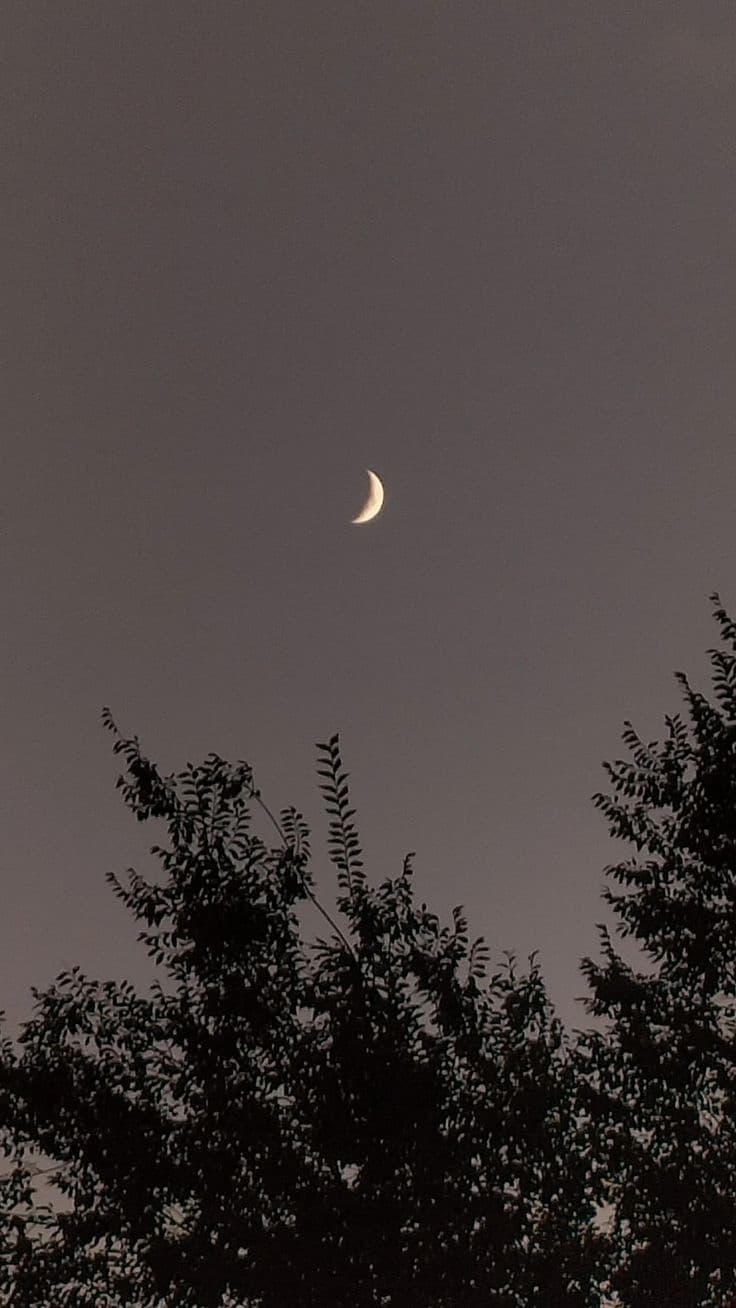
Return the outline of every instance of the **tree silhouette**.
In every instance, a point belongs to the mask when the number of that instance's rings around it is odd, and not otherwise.
[[[726,649],[709,651],[714,669],[715,705],[691,687],[685,674],[677,673],[689,711],[690,727],[678,715],[665,718],[669,735],[664,744],[644,744],[628,722],[623,737],[634,760],[605,765],[618,798],[595,795],[614,836],[634,844],[638,856],[605,869],[611,882],[603,892],[617,919],[620,936],[638,944],[647,962],[637,971],[618,954],[605,927],[601,927],[603,962],[582,962],[593,992],[590,1010],[608,1022],[605,1032],[584,1036],[579,1049],[587,1063],[590,1111],[600,1122],[597,1152],[609,1180],[616,1209],[613,1284],[626,1308],[667,1305],[671,1308],[732,1308],[736,1300],[736,1139],[734,1122],[736,977],[736,629],[714,593],[711,597]]]
[[[107,709],[102,716],[127,767],[117,784],[138,820],[165,822],[169,843],[152,847],[164,876],[152,882],[132,870],[125,885],[111,875],[112,888],[141,925],[140,939],[162,972],[147,995],[128,983],[94,982],[75,968],[35,997],[34,1015],[22,1030],[19,1053],[3,1047],[1,1090],[17,1159],[14,1226],[0,1250],[13,1304],[201,1308],[415,1305],[437,1308],[597,1304],[604,1246],[594,1224],[598,1187],[592,1151],[593,1134],[581,1106],[576,1054],[551,1008],[535,958],[521,974],[511,956],[489,977],[483,940],[470,941],[461,909],[447,926],[414,898],[411,856],[398,876],[372,888],[364,870],[337,736],[318,748],[318,772],[329,819],[329,852],[337,872],[339,922],[315,899],[307,824],[293,808],[274,816],[263,802],[247,763],[228,764],[216,755],[165,778],[132,740],[121,737]],[[28,1188],[27,1151],[42,1150],[66,1205],[40,1229]],[[306,942],[296,912],[310,898],[331,925],[329,938]],[[275,830],[272,846],[254,830],[261,818]]]
[[[372,887],[365,873],[337,736],[318,748],[318,768],[338,889],[336,917],[316,899],[307,826],[295,809],[270,812],[246,763],[228,764],[216,755],[167,778],[102,714],[126,766],[117,784],[138,820],[164,823],[169,842],[153,846],[162,876],[109,877],[161,973],[146,995],[127,982],[93,981],[74,968],[34,996],[34,1015],[22,1029],[18,1049],[0,1037],[0,1213],[0,1287],[10,1308],[255,1308],[418,1305],[422,1308],[602,1308],[612,1293],[624,1308],[733,1308],[736,1301],[736,626],[712,595],[725,649],[710,650],[717,702],[711,703],[678,672],[691,722],[668,716],[666,743],[644,743],[628,722],[623,737],[633,760],[605,764],[616,795],[593,797],[616,837],[634,844],[637,857],[609,866],[604,894],[621,938],[640,950],[640,967],[629,965],[601,925],[602,961],[582,960],[599,1028],[567,1036],[552,1010],[534,955],[521,973],[511,955],[489,976],[485,943],[471,942],[461,908],[447,926],[415,898],[411,855],[397,877]],[[306,941],[297,910],[309,899],[329,925],[329,937]],[[62,1203],[42,1204],[33,1186],[39,1152]],[[611,1205],[610,1234],[594,1220],[601,1200]]]

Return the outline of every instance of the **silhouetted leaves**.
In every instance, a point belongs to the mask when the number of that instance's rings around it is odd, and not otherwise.
[[[680,717],[666,718],[668,740],[644,746],[628,722],[623,737],[635,762],[605,765],[618,797],[594,796],[615,836],[629,840],[650,857],[609,866],[607,876],[619,889],[605,888],[604,897],[616,915],[619,934],[639,944],[648,968],[638,973],[618,956],[606,931],[602,936],[603,963],[584,960],[583,969],[593,990],[590,1011],[609,1020],[605,1038],[586,1037],[600,1093],[596,1106],[601,1119],[597,1150],[615,1196],[612,1282],[626,1308],[667,1304],[685,1308],[731,1308],[736,1299],[736,1145],[733,1114],[736,1062],[733,1039],[736,1010],[736,742],[733,720],[736,708],[736,629],[713,594],[721,634],[731,650],[712,651],[716,704],[692,688],[685,674],[675,674],[684,692],[691,723],[689,730]]]
[[[17,1047],[0,1040],[0,1212],[0,1287],[14,1308],[326,1308],[475,1308],[599,1308],[611,1293],[627,1308],[733,1308],[736,1292],[736,627],[713,595],[725,650],[713,650],[715,705],[678,674],[689,718],[667,717],[665,743],[644,742],[628,721],[622,735],[630,757],[605,766],[614,794],[593,796],[614,837],[633,844],[637,856],[609,866],[603,897],[615,916],[617,934],[642,950],[639,966],[621,958],[606,924],[600,924],[600,960],[582,962],[598,1027],[569,1038],[551,1008],[535,955],[522,973],[511,955],[490,975],[487,944],[471,938],[461,906],[447,925],[415,898],[412,854],[395,877],[372,883],[366,873],[337,734],[317,747],[319,780],[328,820],[328,851],[337,873],[339,921],[317,900],[310,865],[310,829],[295,807],[270,812],[246,763],[229,764],[215,754],[166,778],[102,711],[126,770],[116,784],[137,820],[164,823],[168,839],[151,847],[161,877],[107,875],[114,893],[140,925],[139,939],[162,973],[144,996],[128,982],[92,981],[76,966],[39,992]],[[309,899],[331,926],[331,938],[305,941],[297,909]],[[35,1189],[38,1155],[51,1159],[44,1180],[57,1188],[58,1203],[43,1202]],[[256,833],[256,815],[279,837],[273,846]],[[603,1201],[609,1206],[608,1228],[594,1220]]]
[[[42,1239],[29,1195],[18,1198],[18,1235],[3,1250],[7,1279],[13,1260],[22,1303],[52,1308],[74,1283],[75,1303],[276,1308],[318,1305],[464,1305],[590,1304],[598,1271],[594,1195],[572,1051],[549,1004],[537,964],[519,975],[512,957],[489,978],[485,942],[469,942],[467,920],[459,907],[449,927],[414,900],[411,855],[397,877],[368,885],[337,736],[317,748],[342,920],[331,940],[304,941],[295,908],[313,895],[307,825],[293,807],[272,818],[246,764],[229,765],[213,754],[176,776],[162,777],[133,740],[121,739],[107,710],[103,718],[127,767],[118,784],[137,819],[163,821],[169,841],[151,846],[164,875],[153,882],[131,869],[125,884],[110,874],[112,889],[142,926],[139,938],[164,974],[146,997],[127,984],[91,981],[75,968],[37,996],[17,1057],[7,1049],[3,1059],[16,1151],[24,1141],[53,1159],[67,1211],[51,1215]],[[253,807],[266,812],[281,839],[271,848],[252,830]]]

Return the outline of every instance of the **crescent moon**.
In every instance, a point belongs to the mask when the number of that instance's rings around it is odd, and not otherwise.
[[[359,514],[350,521],[354,524],[362,524],[375,518],[380,511],[384,501],[384,489],[380,478],[371,470],[367,469],[370,484],[368,497]]]

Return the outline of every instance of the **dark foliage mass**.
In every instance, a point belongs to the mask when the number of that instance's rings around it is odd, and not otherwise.
[[[631,1308],[732,1308],[736,1301],[736,1153],[734,1139],[736,904],[736,628],[713,596],[725,650],[712,651],[717,704],[711,704],[681,676],[691,722],[667,718],[667,743],[644,745],[628,723],[623,737],[634,761],[606,765],[616,797],[595,796],[614,835],[634,844],[638,857],[609,868],[605,895],[620,937],[639,947],[641,971],[625,962],[602,926],[602,960],[583,960],[595,1029],[567,1034],[552,1010],[535,957],[523,971],[511,955],[493,971],[483,940],[471,940],[460,908],[446,925],[415,899],[411,855],[397,877],[372,886],[365,873],[337,736],[317,748],[338,895],[334,917],[316,900],[307,825],[294,808],[271,814],[246,763],[231,765],[215,755],[168,778],[103,714],[126,768],[117,785],[138,820],[163,823],[165,843],[152,846],[161,874],[109,878],[160,973],[147,995],[127,983],[93,981],[74,968],[40,993],[18,1043],[0,1041],[0,1140],[7,1162],[0,1178],[0,1291],[13,1308],[354,1308],[405,1305],[418,1308],[600,1308],[608,1302]],[[323,939],[306,940],[299,910],[310,900],[330,928]],[[40,1158],[56,1197],[38,1189],[35,1172]]]
[[[615,836],[633,844],[638,856],[607,869],[611,883],[603,893],[617,920],[620,936],[638,945],[645,967],[639,971],[626,964],[601,926],[603,961],[597,965],[587,958],[581,965],[592,989],[591,1012],[608,1020],[605,1035],[589,1035],[580,1042],[597,1068],[599,1093],[595,1097],[599,1150],[608,1177],[615,1178],[616,1211],[613,1282],[623,1303],[638,1308],[667,1304],[674,1308],[736,1305],[736,789],[736,628],[714,594],[715,615],[726,649],[709,650],[714,672],[715,704],[693,689],[684,673],[676,674],[684,692],[690,724],[677,715],[666,719],[668,737],[663,745],[644,744],[628,722],[623,737],[634,760],[605,766],[618,797],[594,796]]]

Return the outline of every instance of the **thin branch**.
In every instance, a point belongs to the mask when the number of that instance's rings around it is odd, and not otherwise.
[[[304,890],[307,896],[340,938],[351,955],[357,962],[357,956],[353,947],[344,934],[340,927],[323,906],[319,902],[305,883]],[[270,809],[263,800],[259,790],[252,788],[251,797],[258,803],[273,825],[280,837],[285,849],[289,849],[290,847],[280,824]]]

